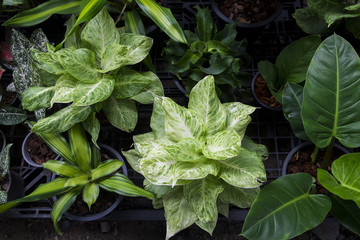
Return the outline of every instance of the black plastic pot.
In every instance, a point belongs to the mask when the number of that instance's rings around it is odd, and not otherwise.
[[[180,91],[185,95],[189,94],[188,93],[184,87],[183,84],[182,85],[178,79],[174,79],[175,84]]]
[[[8,177],[8,186],[6,190],[6,191],[8,195],[8,201],[11,201],[20,198],[24,196],[24,182],[22,177],[17,173],[11,170],[10,170],[7,175]]]
[[[256,101],[263,107],[267,109],[275,111],[282,112],[282,108],[271,107],[271,106],[266,104],[259,99],[256,93],[255,88],[255,83],[256,79],[260,73],[258,71],[254,76],[252,80],[252,81],[251,87],[252,93]]]
[[[284,163],[283,164],[282,171],[282,175],[286,175],[287,169],[287,167],[292,157],[295,153],[301,149],[315,144],[311,143],[313,142],[304,142],[294,147],[289,153],[285,159]],[[334,144],[334,148],[338,149],[346,154],[351,152],[346,148],[338,144]]]
[[[123,196],[122,195],[118,195],[118,197],[114,203],[108,208],[105,211],[93,214],[89,214],[82,216],[72,214],[68,212],[63,213],[68,219],[78,221],[84,221],[82,222],[90,221],[94,221],[100,219],[104,217],[113,211],[119,204],[123,198]],[[100,148],[105,150],[113,155],[115,159],[117,159],[123,162],[122,168],[122,174],[126,176],[128,176],[127,168],[125,163],[123,159],[119,153],[113,148],[107,145],[103,144],[99,144]],[[52,180],[55,179],[56,175],[54,173],[52,176]],[[56,195],[53,199],[54,203],[57,199],[57,198]]]

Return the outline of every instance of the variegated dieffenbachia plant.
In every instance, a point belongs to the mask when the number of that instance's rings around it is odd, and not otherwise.
[[[167,224],[167,239],[194,223],[211,234],[216,225],[219,212],[227,217],[230,203],[243,209],[249,207],[259,192],[259,187],[266,179],[266,175],[263,161],[268,155],[266,147],[255,143],[248,137],[244,136],[247,126],[251,120],[250,115],[256,108],[237,102],[221,103],[216,93],[214,80],[213,76],[207,76],[196,85],[190,93],[188,109],[178,105],[168,97],[157,97],[154,102],[154,108],[151,120],[152,132],[134,136],[134,144],[135,148],[123,153],[131,166],[145,177],[144,187],[155,194],[157,198],[153,203],[155,208],[164,207]]]
[[[137,111],[135,101],[145,104],[152,103],[155,95],[163,96],[162,84],[157,76],[151,72],[141,73],[125,66],[135,64],[143,60],[148,54],[152,45],[152,39],[148,37],[129,33],[123,33],[116,28],[113,20],[104,8],[91,20],[85,26],[79,34],[81,39],[73,38],[67,39],[66,47],[56,52],[53,46],[48,45],[48,51],[44,52],[33,49],[32,56],[38,67],[57,78],[55,85],[46,87],[33,87],[26,90],[22,96],[23,107],[30,111],[38,109],[51,107],[56,103],[72,103],[49,117],[39,120],[32,129],[34,133],[64,132],[76,123],[84,121],[85,128],[92,136],[94,142],[96,142],[100,126],[99,122],[95,116],[96,112],[102,110],[112,125],[127,132],[132,132],[137,122]],[[69,25],[68,29],[73,28]]]

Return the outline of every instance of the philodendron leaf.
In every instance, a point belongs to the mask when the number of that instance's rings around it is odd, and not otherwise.
[[[224,129],[226,121],[226,112],[223,106],[217,96],[215,88],[215,84],[213,76],[207,76],[202,80],[195,85],[190,94],[189,101],[189,108],[198,113],[202,118],[205,124],[207,131],[207,137],[211,136],[219,132]]]
[[[100,130],[100,123],[98,119],[96,117],[96,113],[94,112],[93,111],[83,123],[83,126],[86,131],[91,135],[92,141],[95,146],[98,147],[97,142]]]
[[[358,180],[360,173],[360,153],[350,153],[342,156],[336,160],[332,164],[331,169],[333,176],[324,169],[318,169],[318,178],[321,184],[327,189],[331,192],[346,200],[353,200],[360,208],[360,184]]]
[[[68,49],[62,49],[56,52],[57,57],[67,72],[80,81],[84,83],[94,83],[98,82],[101,78],[101,74],[97,70],[97,65],[94,52],[90,50],[85,48],[81,48],[77,49],[70,48]]]
[[[149,104],[153,102],[154,102],[154,98],[157,96],[164,96],[164,91],[163,86],[160,80],[157,76],[157,75],[152,72],[144,72],[146,73],[142,73],[145,79],[146,78],[152,81],[151,82],[149,86],[145,89],[143,89],[140,93],[136,95],[131,97],[131,99],[143,104]]]
[[[184,191],[184,195],[189,204],[194,210],[197,216],[201,222],[207,222],[216,221],[218,216],[217,205],[217,199],[219,194],[224,190],[224,186],[220,180],[214,176],[209,175],[206,178],[194,181],[184,186],[183,191]]]
[[[343,38],[335,34],[323,41],[315,53],[309,67],[304,88],[301,115],[306,133],[314,144],[321,148],[329,145],[333,137],[337,138],[342,144],[348,147],[356,147],[360,146],[360,110],[360,94],[357,93],[360,88],[360,63],[358,55],[351,45]]]
[[[207,143],[205,147],[204,147],[202,151],[205,156],[210,159],[221,160],[223,160],[237,156],[240,152],[241,141],[241,137],[233,130],[226,130],[217,133],[207,139]]]
[[[76,88],[78,81],[78,80],[73,77],[69,74],[63,74],[57,81],[55,87],[55,93],[52,99],[51,100],[51,105],[52,107],[54,103],[68,103],[74,101],[74,92]]]
[[[32,129],[33,132],[37,133],[47,133],[62,132],[66,131],[72,127],[76,123],[84,121],[88,116],[91,112],[91,107],[79,107],[71,105],[67,107],[60,110],[47,118],[41,119],[36,123]]]
[[[184,138],[190,137],[198,140],[201,142],[205,142],[206,128],[203,119],[195,112],[193,110],[187,109],[178,105],[172,100],[169,98],[163,97],[162,104],[164,110],[165,116],[165,130],[167,135],[171,140],[175,141],[179,141]]]
[[[78,82],[78,83],[73,93],[74,100],[73,103],[74,106],[88,106],[103,101],[109,97],[113,91],[115,83],[115,80],[109,75],[103,75],[101,79],[99,79],[99,81],[95,83],[86,83]]]
[[[182,187],[176,187],[167,193],[163,198],[163,199],[167,229],[166,239],[168,239],[180,231],[192,225],[198,218],[196,214],[192,208],[189,204],[184,195]]]
[[[96,183],[88,183],[84,188],[82,193],[82,197],[84,201],[85,202],[86,202],[89,208],[90,209],[93,203],[94,204],[98,198],[100,192],[100,188],[98,184]]]
[[[5,178],[9,170],[10,164],[10,149],[13,144],[7,144],[5,148],[0,152],[0,173],[2,178]]]
[[[309,139],[305,131],[303,123],[301,116],[302,98],[303,91],[303,87],[297,84],[292,83],[288,83],[287,85],[286,83],[283,93],[283,111],[284,115],[289,122],[290,122],[292,130],[295,136],[296,136],[301,139],[307,140]]]
[[[0,108],[0,124],[3,125],[15,125],[20,123],[26,120],[28,116],[27,115],[26,111],[22,109],[7,105],[2,105],[1,103]]]
[[[81,40],[82,44],[93,51],[96,55],[97,59],[101,59],[106,49],[109,45],[114,44],[119,42],[119,34],[117,30],[113,20],[105,8],[99,12],[96,16],[87,23],[83,30],[81,34]]]
[[[133,131],[136,125],[138,116],[135,102],[133,100],[125,99],[117,99],[112,95],[107,99],[105,100],[102,109],[110,123],[114,126],[124,131],[129,132]]]
[[[50,107],[50,102],[54,95],[55,89],[55,87],[30,87],[23,92],[22,97],[22,104],[23,108],[32,111],[44,108],[46,108]]]
[[[290,239],[308,230],[313,228],[322,222],[331,208],[331,202],[328,197],[319,194],[313,195],[308,193],[312,187],[314,180],[308,173],[299,173],[297,174],[287,175],[279,178],[263,188],[255,200],[244,223],[241,235],[249,239]]]
[[[129,68],[124,67],[119,70],[117,74],[113,76],[115,80],[115,84],[113,94],[113,96],[117,98],[118,99],[124,99],[132,97],[140,93],[145,89],[149,87],[152,82],[153,81],[149,78],[147,73],[140,73],[136,71]]]
[[[232,204],[240,208],[249,208],[252,204],[257,196],[260,190],[259,188],[250,188],[250,189],[234,187],[234,186],[228,184],[224,184],[225,188],[221,193],[219,197],[222,203],[227,204]]]
[[[221,161],[219,161],[221,165],[221,171],[219,177],[229,184],[237,187],[250,188],[254,188],[259,186],[266,181],[266,174],[264,165],[262,161],[262,157],[255,153],[249,151],[243,148],[241,148],[239,155],[235,157]]]
[[[243,137],[245,133],[247,127],[251,120],[250,114],[254,112],[257,108],[247,105],[243,104],[239,102],[234,102],[230,103],[224,103],[223,105],[226,111],[226,116],[227,114],[226,121],[225,130],[232,130],[236,131],[239,135],[241,137]]]

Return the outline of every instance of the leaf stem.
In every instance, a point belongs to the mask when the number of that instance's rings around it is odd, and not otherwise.
[[[317,158],[319,149],[316,145],[315,147],[312,155],[312,164],[314,164],[315,165],[317,161]]]
[[[335,139],[335,137],[333,137],[329,145],[326,150],[324,158],[321,164],[321,168],[327,170],[328,166],[330,162],[331,157],[333,150]]]

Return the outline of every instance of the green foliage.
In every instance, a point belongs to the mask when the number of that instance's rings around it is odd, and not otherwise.
[[[0,182],[5,182],[5,179],[9,171],[10,165],[10,149],[13,144],[8,144],[0,153]],[[8,202],[7,201],[7,192],[3,190],[3,186],[0,186],[2,190],[0,190],[0,204]]]
[[[234,101],[233,91],[242,89],[249,78],[248,74],[240,70],[248,65],[249,57],[245,52],[247,44],[245,40],[239,42],[235,40],[237,33],[236,28],[236,24],[226,24],[223,30],[218,31],[217,27],[213,21],[208,8],[202,9],[197,6],[197,16],[196,14],[197,26],[194,33],[188,30],[184,30],[187,44],[171,39],[166,42],[166,47],[162,50],[169,65],[167,70],[185,82],[186,90],[189,92],[195,84],[208,75],[213,75],[214,77],[219,97],[224,102],[229,100]],[[229,97],[227,91],[228,87],[232,90]]]
[[[117,159],[111,159],[101,162],[99,154],[91,150],[91,145],[87,140],[85,132],[80,124],[75,124],[69,131],[69,145],[61,135],[57,134],[40,134],[40,136],[54,151],[62,157],[65,161],[50,160],[43,164],[43,167],[60,176],[49,183],[41,185],[30,194],[22,198],[0,205],[0,212],[4,212],[13,207],[23,202],[27,202],[36,201],[59,195],[61,195],[55,203],[52,210],[51,215],[56,231],[61,234],[58,223],[61,218],[63,213],[68,210],[78,195],[82,194],[83,200],[89,205],[89,210],[98,198],[100,188],[123,195],[132,197],[139,196],[146,197],[150,199],[154,198],[153,194],[136,186],[125,176],[117,172],[119,168],[123,165],[123,162]]]
[[[137,113],[135,101],[143,103],[152,103],[154,96],[163,96],[163,89],[160,81],[156,75],[151,72],[139,73],[125,66],[135,64],[143,60],[148,54],[152,45],[152,39],[144,36],[128,33],[119,33],[116,28],[114,22],[104,8],[97,16],[88,22],[80,33],[80,40],[78,44],[75,40],[70,47],[54,51],[53,47],[49,45],[47,51],[32,50],[31,54],[38,68],[56,76],[56,84],[43,88],[30,88],[24,92],[22,101],[25,109],[35,110],[41,107],[50,107],[56,103],[72,103],[71,105],[36,123],[33,128],[33,132],[40,133],[62,132],[71,128],[75,123],[85,121],[86,130],[92,135],[93,141],[95,143],[99,132],[98,121],[93,113],[100,111],[101,107],[111,124],[120,129],[129,132],[133,130],[137,122]]]
[[[214,79],[212,76],[207,76],[192,89],[189,99],[189,109],[178,105],[170,99],[165,97],[155,99],[151,123],[152,132],[134,136],[134,149],[123,153],[132,167],[146,177],[145,188],[154,193],[157,198],[153,203],[156,208],[164,206],[167,223],[167,239],[183,229],[195,223],[211,234],[217,222],[218,212],[227,212],[230,204],[245,208],[250,206],[259,191],[258,187],[267,179],[263,163],[268,154],[265,146],[256,144],[244,135],[245,130],[251,119],[249,115],[256,109],[238,102],[222,104],[216,94]]]

